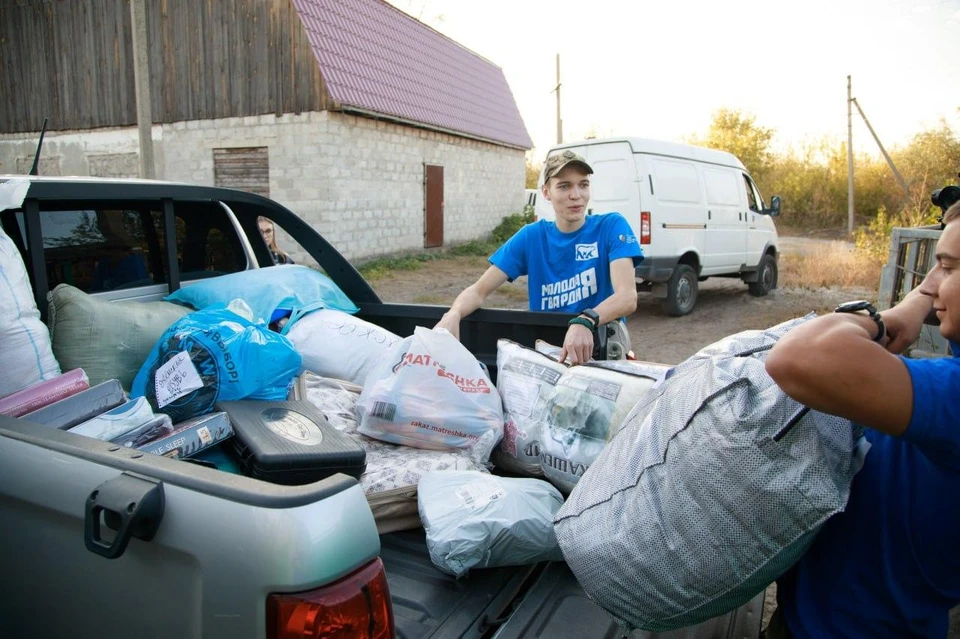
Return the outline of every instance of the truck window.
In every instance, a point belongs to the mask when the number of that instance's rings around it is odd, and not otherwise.
[[[106,208],[72,209],[46,208],[40,211],[40,222],[48,284],[51,289],[62,282],[90,293],[130,288],[168,282],[168,272],[163,256],[163,234],[156,231],[162,228],[162,214],[151,207],[140,208],[114,207]],[[15,215],[24,245],[26,243],[23,213],[18,211]]]
[[[202,202],[176,202],[175,207],[178,259],[182,281],[186,281],[241,271],[247,268],[246,256],[236,230],[227,214],[218,203]]]

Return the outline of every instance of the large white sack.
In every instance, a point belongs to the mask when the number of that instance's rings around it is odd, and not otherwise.
[[[54,377],[60,374],[60,368],[52,352],[49,332],[40,319],[40,314],[35,302],[26,270],[20,254],[12,240],[0,228],[0,348],[3,364],[0,368],[0,398]]]
[[[366,321],[339,310],[321,309],[309,314],[295,322],[286,334],[303,358],[303,369],[325,377],[348,381],[362,386],[366,377],[379,358],[400,340],[399,336]]]
[[[541,465],[544,476],[564,493],[569,493],[611,439],[619,430],[626,416],[670,368],[665,365],[620,361],[593,361],[569,368],[555,385],[546,400],[542,418],[544,423],[541,447]]]
[[[506,339],[499,339],[497,345],[497,387],[502,398],[505,422],[503,438],[493,453],[494,466],[514,473],[542,477],[541,462],[541,450],[545,409],[549,398],[556,384],[568,368],[549,356]]]
[[[487,463],[492,449],[502,437],[504,421],[500,396],[474,356],[446,330],[417,327],[414,334],[400,341],[376,364],[366,379],[357,407],[361,433],[387,442],[434,450],[468,450],[477,463]]]
[[[784,394],[766,372],[763,364],[770,347],[797,321],[791,321],[765,331],[746,331],[711,345],[679,365],[629,413],[623,426],[579,482],[555,519],[555,530],[566,561],[589,596],[626,626],[659,632],[692,625],[738,608],[785,572],[809,546],[823,522],[845,508],[852,479],[861,466],[866,449],[858,429],[848,420],[808,410]]]

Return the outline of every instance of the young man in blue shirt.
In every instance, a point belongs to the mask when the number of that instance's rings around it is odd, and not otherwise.
[[[571,321],[560,354],[561,362],[567,357],[575,364],[587,362],[593,353],[595,329],[612,321],[624,353],[629,349],[629,338],[621,320],[636,310],[637,301],[634,268],[643,258],[638,241],[625,219],[617,213],[587,216],[592,169],[583,158],[569,150],[547,157],[542,195],[554,206],[555,222],[543,220],[524,226],[489,258],[491,265],[478,280],[459,295],[436,327],[446,329],[459,338],[460,320],[482,306],[487,297],[503,284],[521,276],[528,275],[529,310],[579,314]]]
[[[788,395],[818,411],[844,416],[866,427],[871,446],[863,467],[854,480],[846,511],[828,521],[805,556],[778,583],[779,607],[765,635],[770,638],[862,637],[866,638],[947,637],[949,610],[960,602],[960,394],[960,202],[944,213],[946,226],[937,244],[936,265],[917,288],[895,307],[878,314],[860,303],[838,307],[839,312],[803,324],[784,336],[772,350],[766,364],[767,371]],[[932,309],[937,314],[941,334],[950,341],[953,357],[911,360],[899,356],[919,335],[922,324]]]

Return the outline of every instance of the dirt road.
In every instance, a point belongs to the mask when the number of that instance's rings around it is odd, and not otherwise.
[[[678,363],[702,347],[726,336],[745,329],[764,328],[811,311],[821,313],[831,311],[839,302],[861,298],[875,298],[877,291],[842,289],[823,289],[809,290],[797,288],[777,289],[766,297],[756,298],[749,295],[746,285],[738,280],[715,278],[701,283],[699,301],[692,314],[679,318],[669,317],[660,310],[659,301],[648,294],[641,294],[637,310],[627,321],[637,357],[644,360],[672,364]],[[483,257],[432,261],[418,271],[398,271],[371,283],[384,301],[449,305],[461,290],[475,281],[488,265]],[[486,306],[492,308],[527,308],[526,279],[522,278],[514,283],[506,285],[493,295]],[[784,238],[783,251],[787,254],[810,251],[817,243],[832,241],[804,238]]]

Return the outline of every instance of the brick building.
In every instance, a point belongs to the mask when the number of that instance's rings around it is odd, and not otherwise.
[[[202,3],[189,0],[146,0],[154,148],[158,179],[231,186],[269,195],[300,215],[350,259],[473,240],[489,232],[504,216],[522,210],[525,153],[532,145],[501,69],[381,0],[239,0]],[[0,107],[0,174],[25,173],[31,164],[43,116],[51,118],[40,161],[40,174],[136,177],[139,166],[128,3],[124,0],[26,0],[0,6],[0,85],[8,99]]]

